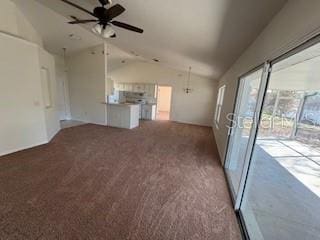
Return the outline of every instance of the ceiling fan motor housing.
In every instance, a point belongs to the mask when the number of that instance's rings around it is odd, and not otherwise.
[[[102,7],[96,7],[93,12],[96,17],[100,20],[107,20],[108,13],[106,8]]]
[[[104,6],[110,3],[110,1],[108,0],[99,0],[100,3]]]

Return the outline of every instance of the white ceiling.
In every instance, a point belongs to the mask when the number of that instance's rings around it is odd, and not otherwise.
[[[63,53],[63,48],[66,48],[68,52],[74,52],[82,49],[101,44],[103,40],[93,34],[89,34],[88,31],[80,26],[72,26],[65,23],[70,20],[66,18],[42,5],[35,1],[31,0],[13,0],[27,18],[40,34],[43,39],[44,45],[45,48],[52,53],[62,55]],[[81,37],[81,41],[73,40],[69,37],[70,34],[74,34]],[[51,0],[50,1],[54,2],[59,2],[61,1]]]
[[[174,0],[113,0],[113,3],[120,3],[128,10],[116,19],[143,28],[146,32],[139,34],[116,28],[117,38],[107,41],[129,53],[132,51],[147,59],[158,58],[162,64],[186,71],[191,65],[194,73],[215,79],[220,77],[252,42],[272,18],[281,8],[285,4],[286,0]],[[71,26],[66,24],[68,15],[72,15],[82,18],[92,18],[88,15],[57,0],[36,0],[57,12],[50,11],[50,14],[31,0],[13,0],[18,3],[29,18],[33,19],[33,23],[43,36],[45,47],[55,52],[65,46],[71,51],[75,51],[81,48],[93,46],[102,41],[80,26]],[[70,0],[90,10],[99,4],[97,0]],[[81,41],[71,41],[68,37],[69,33],[74,33],[82,37]],[[56,12],[65,17],[59,17]],[[89,29],[91,25],[85,27]]]
[[[132,52],[129,53],[111,44],[108,44],[107,47],[107,56],[108,54],[107,67],[108,71],[112,71],[118,68],[136,61],[144,61],[146,60],[139,56],[136,56],[135,52],[130,53]]]
[[[67,48],[67,55],[89,47],[93,47],[103,43],[103,40],[82,27],[77,25],[70,25],[65,23],[71,20],[46,7],[38,2],[31,0],[13,0],[28,19],[41,35],[43,39],[45,48],[52,53],[59,55],[63,55],[63,48]],[[108,44],[108,70],[111,71],[125,64],[140,60],[145,60],[141,57],[135,55],[135,53],[127,52],[111,44]],[[75,38],[80,37],[80,40],[74,40],[70,38],[70,34],[74,34]]]

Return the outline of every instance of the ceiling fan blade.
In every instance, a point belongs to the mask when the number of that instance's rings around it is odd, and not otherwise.
[[[100,20],[77,20],[68,22],[70,24],[81,24],[93,22],[97,22]]]
[[[89,14],[95,17],[95,15],[91,12],[80,6],[71,2],[68,0],[60,0],[63,2],[70,5],[71,6],[72,6]]]
[[[110,20],[118,16],[123,13],[126,9],[122,6],[119,4],[117,4],[113,6],[108,9],[107,10],[108,17]]]
[[[132,31],[139,33],[143,33],[144,31],[144,30],[134,26],[121,22],[117,21],[112,21],[111,23],[116,26],[122,28]]]
[[[74,19],[75,20],[80,20],[76,17],[71,15],[70,18]]]

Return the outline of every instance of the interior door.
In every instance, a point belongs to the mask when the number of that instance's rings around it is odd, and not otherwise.
[[[66,92],[65,85],[65,79],[60,79],[62,80],[58,81],[59,93],[58,91],[59,97],[59,114],[60,120],[66,120],[67,118],[67,104],[65,90]]]
[[[257,113],[262,101],[266,82],[266,78],[263,77],[268,74],[263,74],[269,71],[267,63],[265,66],[240,78],[235,110],[232,119],[232,125],[229,132],[230,134],[225,166],[230,186],[237,209],[237,203],[242,191],[242,183],[247,171],[249,158],[252,150],[252,146],[259,116],[258,117]]]

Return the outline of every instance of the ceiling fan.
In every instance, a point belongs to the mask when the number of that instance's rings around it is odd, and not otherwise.
[[[143,29],[133,26],[123,22],[115,21],[112,19],[122,14],[126,9],[119,4],[114,4],[116,5],[106,8],[107,5],[112,5],[111,0],[99,0],[102,6],[97,6],[99,7],[94,8],[93,13],[80,6],[68,0],[61,0],[61,1],[78,9],[96,18],[96,19],[81,20],[73,16],[70,17],[74,19],[74,21],[67,22],[70,24],[84,24],[94,22],[98,23],[92,28],[93,32],[105,38],[115,38],[116,34],[112,27],[113,26],[122,28],[139,33],[143,33]]]

